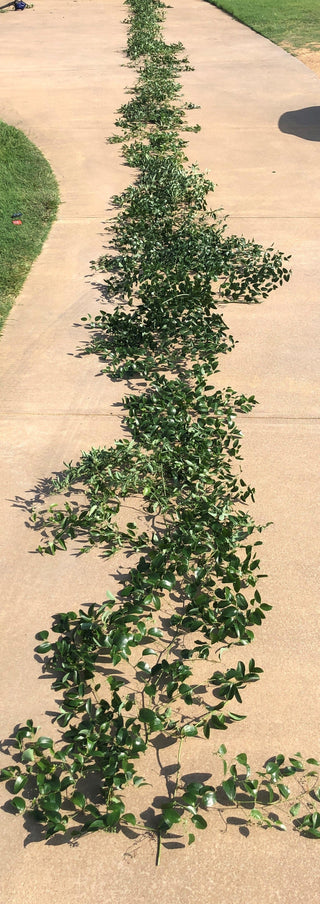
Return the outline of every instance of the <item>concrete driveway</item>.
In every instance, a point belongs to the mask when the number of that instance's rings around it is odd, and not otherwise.
[[[319,615],[317,557],[318,539],[318,439],[319,433],[318,346],[320,206],[319,79],[294,58],[201,0],[171,0],[166,29],[169,39],[182,41],[196,70],[183,76],[187,99],[202,105],[191,117],[202,124],[201,134],[190,136],[189,157],[210,170],[217,187],[212,203],[229,213],[228,229],[292,254],[293,280],[258,307],[230,306],[224,314],[239,345],[222,363],[218,382],[256,396],[260,405],[249,418],[242,418],[244,475],[256,488],[255,520],[274,522],[265,534],[261,565],[269,577],[264,584],[264,599],[275,607],[258,634],[251,653],[266,673],[246,694],[244,710],[249,718],[231,729],[225,742],[232,754],[245,750],[257,767],[275,752],[319,756]],[[57,220],[9,318],[0,344],[1,432],[2,613],[1,618],[1,738],[6,738],[16,724],[31,716],[44,732],[50,732],[50,711],[55,708],[49,680],[43,680],[33,654],[35,632],[50,626],[52,613],[104,598],[106,590],[114,588],[114,565],[106,566],[95,552],[79,559],[67,554],[41,558],[34,553],[39,537],[25,527],[27,503],[50,475],[89,446],[107,444],[122,434],[118,403],[126,388],[100,376],[97,359],[77,356],[85,335],[80,318],[102,302],[88,263],[103,251],[110,196],[125,187],[131,172],[120,163],[117,146],[105,144],[132,73],[123,64],[125,6],[118,0],[37,0],[33,9],[1,15],[0,118],[23,129],[47,156],[59,180],[62,200]],[[154,846],[147,836],[136,845],[122,834],[89,836],[76,845],[36,843],[36,836],[26,836],[22,821],[2,811],[0,852],[4,901],[13,904],[103,904],[134,899],[145,904],[156,897],[164,904],[187,904],[196,898],[212,904],[300,904],[302,898],[317,904],[320,874],[318,843],[295,835],[254,829],[246,839],[235,824],[225,825],[217,815],[191,848],[164,850],[161,864],[156,871]],[[207,742],[188,753],[184,771],[211,772],[212,746]],[[148,767],[156,793],[161,791],[156,761]],[[140,800],[144,806],[153,793],[150,787]]]

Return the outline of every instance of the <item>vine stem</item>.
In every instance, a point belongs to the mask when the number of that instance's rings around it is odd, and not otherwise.
[[[177,791],[179,780],[180,773],[181,769],[181,758],[182,744],[184,739],[182,735],[179,740],[178,754],[177,759],[177,772],[175,785],[173,795],[173,799],[174,799]],[[162,846],[162,841],[161,828],[159,827],[157,831],[157,845],[156,862],[156,866],[160,865]]]
[[[182,735],[179,740],[178,754],[177,761],[177,767],[176,780],[174,790],[173,797],[174,799],[177,792],[181,768],[181,758],[182,744],[184,739]]]
[[[161,829],[159,828],[157,832],[157,845],[156,862],[156,866],[160,865],[162,846]]]

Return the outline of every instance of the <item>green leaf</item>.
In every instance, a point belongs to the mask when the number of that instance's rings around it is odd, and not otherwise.
[[[287,786],[281,783],[278,783],[277,786],[278,789],[282,797],[283,797],[286,799],[289,797],[290,793],[290,788]]]
[[[167,589],[169,590],[173,589],[173,588],[175,584],[175,577],[173,576],[169,577],[171,578],[166,578],[162,580],[161,585],[163,589]]]
[[[184,725],[181,730],[181,736],[192,737],[194,737],[198,735],[198,731],[196,726],[190,723],[185,725]]]
[[[279,829],[283,831],[286,831],[286,827],[284,823],[281,822],[281,820],[277,819],[270,823],[275,826]]]
[[[41,736],[41,737],[37,739],[36,744],[37,748],[39,748],[43,750],[51,748],[52,750],[53,746],[53,742],[51,738],[43,736]]]
[[[75,779],[73,777],[69,776],[64,776],[66,777],[62,779],[61,784],[61,790],[62,792],[75,783]]]
[[[296,771],[304,771],[304,768],[302,763],[298,760],[290,757],[289,760],[289,761],[292,765]]]
[[[15,781],[13,790],[14,794],[17,794],[26,784],[28,780],[29,776],[27,775],[18,775]]]
[[[150,667],[149,663],[145,662],[142,660],[140,660],[137,664],[137,666],[136,667],[140,669],[142,671],[147,674],[150,674],[151,672],[151,665]]]
[[[240,754],[236,756],[236,760],[239,764],[247,766],[247,754],[243,753]]]
[[[34,750],[31,748],[26,748],[23,752],[21,756],[21,760],[24,764],[33,762],[34,760]]]
[[[250,811],[250,817],[257,820],[262,820],[264,819],[263,815],[258,809],[254,808]]]
[[[181,815],[175,808],[172,803],[163,809],[163,819],[165,824],[169,829],[173,825],[179,823],[181,819]]]
[[[19,797],[14,797],[11,802],[12,806],[15,808],[17,812],[23,812],[26,808],[26,804],[23,798]]]
[[[35,646],[35,651],[40,654],[44,654],[48,652],[52,649],[52,644],[48,642],[44,642],[42,643],[36,647]]]
[[[204,786],[202,782],[191,782],[187,784],[185,793],[189,795],[196,795],[201,794],[205,786]]]
[[[222,781],[222,786],[225,793],[229,800],[233,802],[235,798],[236,794],[236,784],[233,778],[224,781]]]
[[[100,817],[100,813],[97,807],[93,806],[95,805],[88,804],[85,808],[86,813],[89,813],[99,820]]]
[[[213,806],[216,802],[216,797],[215,793],[211,790],[207,790],[203,796],[202,794],[202,801],[205,807],[209,808]]]
[[[148,724],[152,731],[161,730],[163,727],[163,723],[157,714],[157,713],[150,709],[146,708],[141,708],[139,711],[139,718],[144,724]]]
[[[90,822],[88,823],[86,827],[86,831],[96,831],[100,829],[105,829],[105,824],[102,818],[97,818],[99,819],[94,819]]]
[[[299,803],[295,803],[290,809],[290,814],[294,817],[296,817],[298,814],[299,813],[301,804]]]
[[[135,826],[136,824],[136,817],[131,813],[126,813],[122,816],[121,820],[131,825]]]
[[[195,836],[191,833],[189,833],[188,838],[188,844],[189,846],[193,843],[195,842]]]
[[[181,799],[181,802],[186,810],[191,813],[195,815],[197,812],[196,803],[196,798],[194,802],[193,803],[192,796],[188,795],[189,794],[184,794]]]
[[[146,685],[145,684],[144,691],[149,697],[153,698],[155,695],[157,690],[157,686],[154,684],[150,683]]]
[[[81,808],[79,809],[84,809],[86,805],[86,800],[85,795],[77,791],[75,791],[71,798],[72,803],[77,807]]]
[[[123,813],[124,807],[123,803],[119,802],[118,804],[114,804],[103,818],[104,822],[106,826],[112,827],[117,825]]]
[[[144,752],[146,748],[146,743],[141,736],[136,736],[132,742],[132,751],[135,753],[140,752]]]
[[[204,830],[207,826],[207,822],[200,814],[196,814],[190,818],[192,822],[196,827],[198,829]]]
[[[139,787],[144,786],[148,784],[143,777],[142,777],[135,775],[132,780],[134,785],[137,787]]]
[[[8,767],[10,768],[5,768],[1,770],[0,771],[0,781],[6,781],[11,779],[16,774],[17,768],[18,767]]]

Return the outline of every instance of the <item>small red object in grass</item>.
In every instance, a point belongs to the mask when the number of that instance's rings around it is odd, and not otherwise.
[[[12,224],[15,225],[22,225],[22,221],[19,219],[12,219]]]

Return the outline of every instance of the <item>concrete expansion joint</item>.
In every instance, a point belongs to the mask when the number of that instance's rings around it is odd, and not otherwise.
[[[57,217],[55,223],[67,224],[74,223],[83,223],[93,221],[99,221],[103,226],[104,222],[101,218],[102,217],[95,216],[87,216],[83,217],[75,217],[63,218]]]
[[[9,412],[0,414],[0,420],[6,420],[9,418],[25,418],[29,417],[48,418],[62,417],[67,419],[68,417],[89,418],[103,418],[122,419],[123,415],[99,412],[71,412],[67,411],[55,412],[33,412],[17,411],[15,412]]]
[[[274,221],[281,220],[308,220],[320,220],[320,215],[295,215],[285,214],[281,215],[273,214],[261,214],[257,215],[249,213],[247,214],[236,214],[228,214],[228,220],[236,219],[261,220],[270,220]]]
[[[43,411],[39,412],[35,411],[13,411],[9,412],[2,412],[0,415],[0,422],[9,418],[73,418],[107,418],[123,420],[123,414],[115,414],[111,412],[107,413],[102,412],[64,411],[47,412]],[[320,416],[298,416],[266,415],[256,416],[240,414],[237,420],[254,421],[260,421],[276,423],[299,422],[316,422],[320,421]]]
[[[256,421],[261,421],[284,422],[292,421],[299,422],[320,421],[320,416],[314,416],[310,415],[304,416],[294,415],[290,416],[274,415],[254,415],[256,416],[248,415],[241,415],[238,417],[245,420]]]

